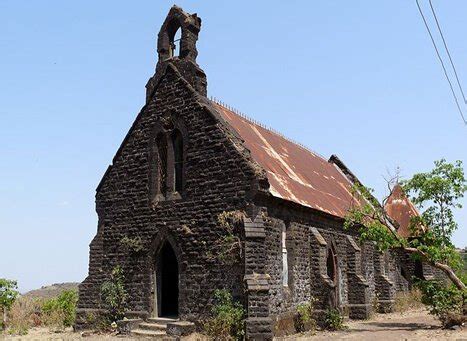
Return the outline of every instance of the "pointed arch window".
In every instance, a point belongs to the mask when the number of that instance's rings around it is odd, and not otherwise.
[[[183,186],[184,164],[184,145],[182,133],[176,128],[172,134],[172,141],[174,157],[173,159],[174,161],[173,173],[174,179],[174,191],[180,193],[183,191]]]
[[[335,256],[333,248],[329,248],[328,251],[326,262],[327,274],[330,279],[334,282],[336,281],[336,256]]]
[[[165,197],[167,194],[167,151],[167,140],[165,134],[159,133],[156,138],[157,158],[156,157],[157,167],[156,186],[157,194]]]

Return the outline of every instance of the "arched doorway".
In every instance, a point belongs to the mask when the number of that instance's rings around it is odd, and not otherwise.
[[[156,257],[155,277],[156,277],[155,314],[157,317],[177,317],[179,304],[178,300],[179,288],[179,271],[177,257],[170,243],[166,241],[161,248]]]

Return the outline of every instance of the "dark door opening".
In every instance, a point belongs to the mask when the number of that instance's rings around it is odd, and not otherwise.
[[[156,268],[157,303],[158,317],[178,317],[178,301],[179,283],[178,262],[175,253],[170,244],[166,242],[161,249],[157,257]]]
[[[424,279],[423,269],[423,265],[421,261],[417,259],[414,264],[414,276],[419,279]]]

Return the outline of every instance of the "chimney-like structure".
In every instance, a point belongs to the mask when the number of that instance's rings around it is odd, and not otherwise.
[[[152,96],[155,87],[161,76],[163,75],[168,64],[172,64],[191,85],[198,92],[203,96],[207,96],[207,80],[204,71],[200,68],[196,62],[197,52],[196,44],[201,27],[201,19],[196,14],[189,14],[185,12],[179,7],[174,5],[170,10],[159,32],[157,45],[158,59],[155,75],[150,78],[146,86],[147,91],[146,100],[148,102]],[[178,56],[174,54],[176,44],[175,37],[178,30],[181,30],[181,36],[179,44],[180,48],[178,52]]]

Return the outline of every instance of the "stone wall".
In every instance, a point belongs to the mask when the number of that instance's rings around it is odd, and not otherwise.
[[[80,286],[78,306],[82,315],[87,311],[100,308],[99,299],[99,289],[102,281],[108,278],[113,266],[122,265],[129,294],[129,308],[134,314],[144,316],[153,313],[154,281],[153,271],[155,254],[162,240],[170,240],[176,250],[180,275],[179,309],[181,318],[189,320],[199,319],[211,310],[213,291],[218,288],[225,288],[233,292],[236,298],[245,301],[243,286],[244,266],[241,258],[234,265],[228,266],[208,257],[211,245],[224,233],[218,222],[219,213],[245,210],[252,192],[256,187],[257,174],[238,146],[234,146],[236,139],[221,123],[209,106],[180,75],[175,67],[168,66],[160,79],[152,98],[142,110],[122,145],[98,188],[96,196],[96,206],[99,218],[99,231],[90,246],[90,260],[89,275]],[[154,202],[151,197],[151,159],[150,152],[154,126],[161,125],[168,129],[176,124],[182,124],[185,128],[186,157],[184,190],[179,199]],[[143,252],[132,254],[121,242],[123,237],[142,239]]]
[[[318,300],[315,304],[317,312],[322,311],[334,306],[354,318],[367,318],[371,312],[371,288],[375,289],[373,273],[373,247],[367,245],[371,252],[362,251],[358,245],[355,231],[344,231],[343,226],[343,221],[328,215],[304,208],[276,199],[259,198],[255,204],[263,206],[264,216],[264,223],[266,235],[265,242],[267,253],[266,271],[270,278],[269,299],[269,311],[274,320],[276,336],[293,332],[297,306],[308,301],[313,297]],[[282,260],[282,232],[285,226],[286,232],[286,238],[288,269],[288,284],[284,286],[282,280],[283,265]],[[331,248],[335,251],[337,260],[336,279],[328,278],[326,267],[327,254]]]

